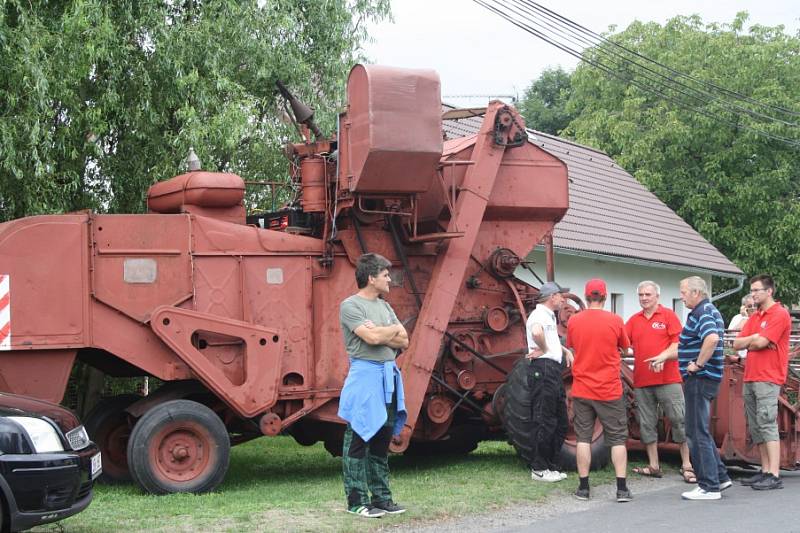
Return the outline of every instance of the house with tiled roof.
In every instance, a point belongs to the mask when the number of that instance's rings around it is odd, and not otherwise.
[[[680,280],[691,275],[699,275],[705,278],[714,293],[714,281],[723,278],[734,278],[738,287],[744,280],[744,274],[740,269],[605,153],[559,137],[528,129],[530,141],[563,161],[568,166],[569,184],[569,210],[562,220],[556,224],[553,235],[556,281],[581,296],[584,284],[589,278],[600,277],[606,280],[609,292],[606,307],[626,319],[640,310],[636,288],[639,282],[645,279],[653,280],[662,287],[661,303],[683,314],[678,287]],[[450,119],[446,115],[443,124],[445,139],[476,135],[482,121],[480,116]],[[545,279],[545,253],[540,245],[529,254],[528,260],[539,277]],[[534,285],[540,284],[528,270],[518,269],[518,277]],[[453,110],[451,106],[444,106],[444,111]]]

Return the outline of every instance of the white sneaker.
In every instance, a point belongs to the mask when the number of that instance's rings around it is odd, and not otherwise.
[[[562,480],[567,479],[567,474],[556,470],[551,471],[551,472],[558,475],[561,481]]]
[[[538,481],[549,482],[551,483],[560,481],[563,479],[560,473],[548,470],[539,471],[535,470],[531,470],[531,476],[532,480]]]
[[[717,500],[721,499],[721,492],[709,492],[703,489],[698,486],[694,489],[690,491],[682,493],[681,497],[686,500]]]
[[[725,490],[729,488],[733,485],[732,481],[730,479],[726,481],[720,483],[720,492]]]

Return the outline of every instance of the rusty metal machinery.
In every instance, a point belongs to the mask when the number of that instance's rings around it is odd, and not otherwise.
[[[405,380],[409,417],[395,452],[427,443],[460,443],[462,451],[502,429],[494,397],[526,346],[524,324],[536,291],[512,276],[521,259],[549,233],[568,208],[567,169],[562,161],[528,141],[520,114],[500,101],[489,104],[479,134],[443,142],[439,77],[434,71],[358,65],[352,69],[347,85],[348,107],[339,117],[339,130],[326,137],[314,123],[313,112],[280,87],[295,113],[302,139],[286,148],[297,199],[275,212],[245,214],[243,180],[236,175],[203,171],[196,160],[191,171],[152,186],[147,196],[149,214],[105,215],[87,212],[26,218],[0,224],[0,275],[10,282],[10,337],[0,350],[0,389],[60,401],[74,364],[79,360],[112,376],[154,376],[165,384],[146,397],[122,397],[99,405],[86,422],[101,439],[108,474],[121,480],[130,476],[151,493],[211,490],[224,476],[227,462],[225,431],[233,445],[261,435],[291,434],[304,445],[323,440],[331,451],[339,450],[344,425],[336,415],[338,398],[348,367],[338,320],[339,301],[355,292],[354,263],[363,252],[379,252],[392,262],[393,285],[387,298],[410,333],[410,347],[397,359]],[[221,453],[206,455],[202,450],[217,446]]]

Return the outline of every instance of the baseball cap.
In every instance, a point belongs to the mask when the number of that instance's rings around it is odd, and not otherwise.
[[[607,289],[606,284],[603,280],[598,278],[595,278],[590,280],[586,283],[584,292],[586,296],[594,296],[605,297],[607,294]]]
[[[538,300],[543,300],[555,294],[560,293],[568,293],[570,288],[563,288],[554,282],[545,282],[539,289],[539,293]]]

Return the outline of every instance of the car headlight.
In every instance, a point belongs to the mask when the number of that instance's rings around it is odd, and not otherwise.
[[[60,438],[54,427],[47,422],[38,418],[13,416],[7,418],[19,424],[26,432],[31,440],[36,453],[47,453],[64,451]]]

